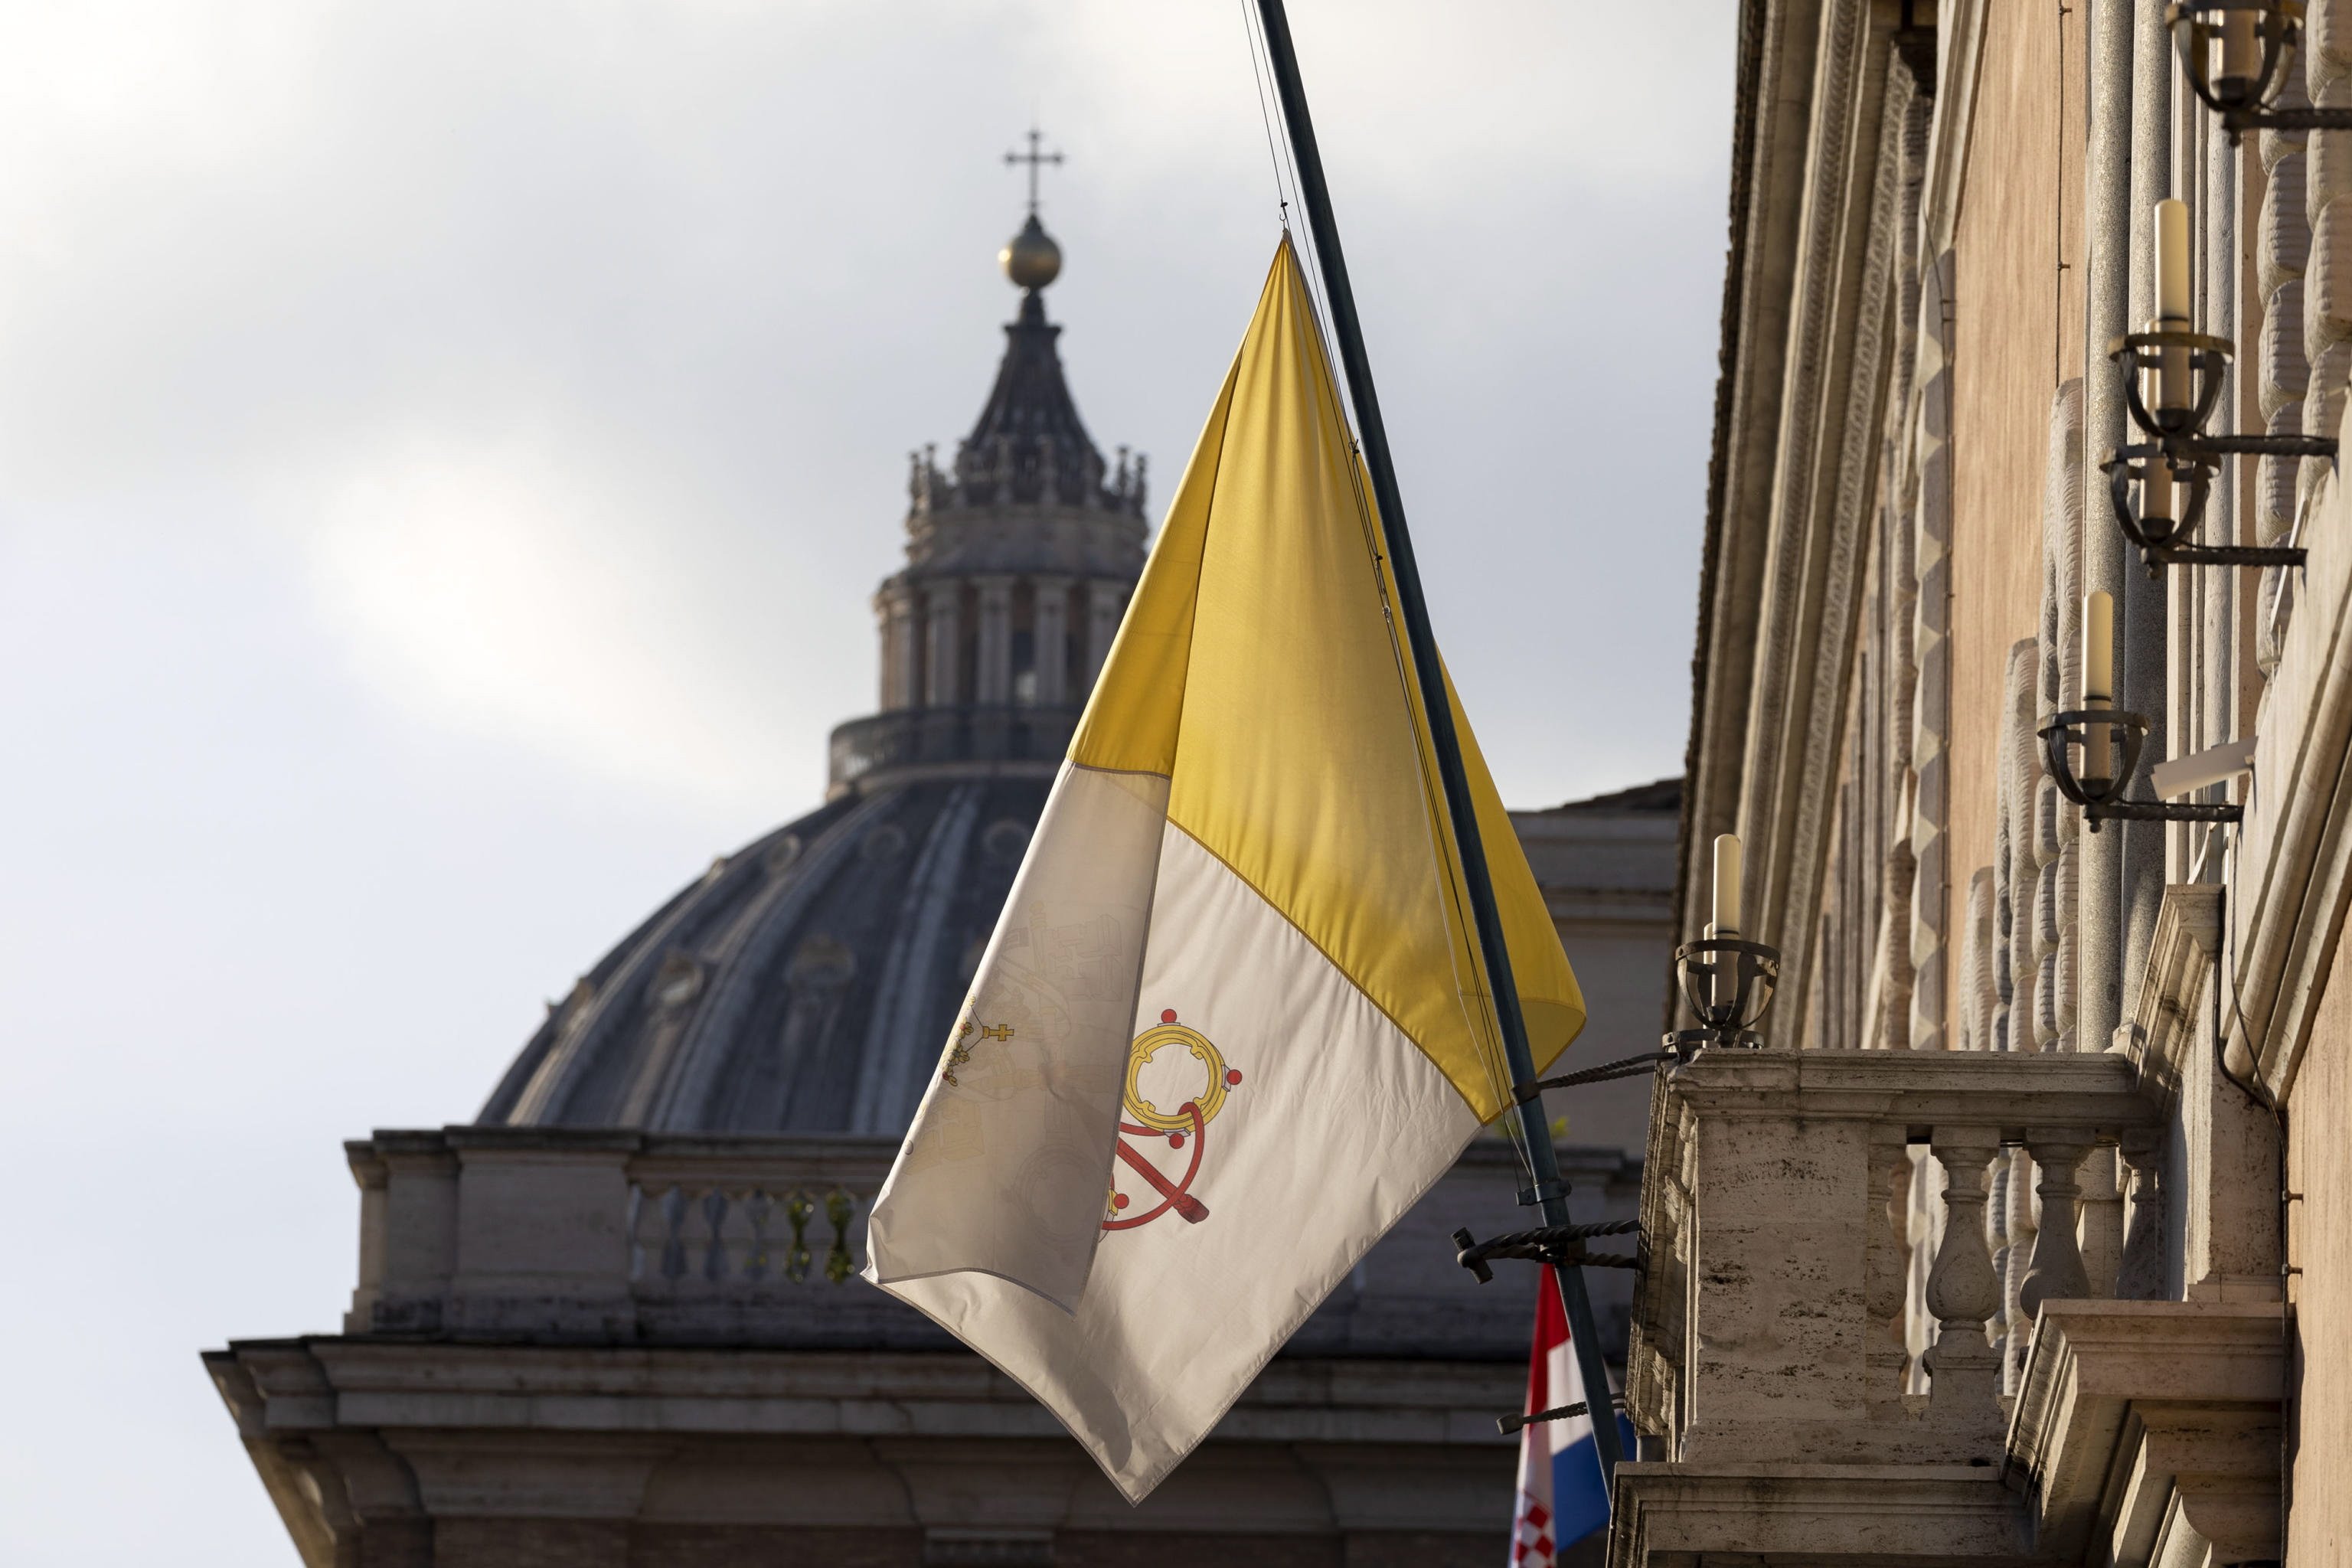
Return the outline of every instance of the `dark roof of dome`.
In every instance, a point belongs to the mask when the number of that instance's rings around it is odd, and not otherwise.
[[[484,1124],[628,1126],[671,1131],[903,1133],[921,1096],[1044,804],[1046,779],[980,776],[921,782],[844,797],[722,859],[667,903],[583,978],[521,1052],[480,1114]]]
[[[1055,500],[1072,505],[1109,504],[1117,499],[1104,490],[1108,467],[1085,428],[1067,384],[1056,345],[1061,328],[1047,321],[1039,289],[1024,291],[1016,320],[1005,325],[1006,349],[988,398],[971,431],[960,445],[955,462],[954,484],[975,500],[1027,502]]]

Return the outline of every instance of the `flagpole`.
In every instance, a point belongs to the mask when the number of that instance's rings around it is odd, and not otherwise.
[[[1504,935],[1389,447],[1282,0],[1256,0],[1265,41],[1345,375],[1348,383],[1411,652],[1512,1081],[1528,1083],[1536,1075]],[[1605,1363],[1580,1267],[1564,1266],[1554,1271],[1588,1402],[1596,1414],[1591,1426],[1606,1483],[1612,1483],[1622,1451]],[[1570,1224],[1566,1194],[1538,1095],[1514,1107],[1522,1123],[1534,1186],[1521,1200],[1539,1204],[1547,1226]]]

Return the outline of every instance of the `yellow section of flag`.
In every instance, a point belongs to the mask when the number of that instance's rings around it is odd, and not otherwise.
[[[1182,481],[1068,753],[1077,766],[1162,775],[1172,781],[1167,816],[1280,911],[1437,1065],[1483,1122],[1504,1110],[1505,1071],[1455,850],[1367,480],[1354,451],[1299,266],[1286,238],[1278,250],[1252,323]],[[1448,691],[1537,1068],[1546,1067],[1582,1027],[1584,1002],[1461,707]]]

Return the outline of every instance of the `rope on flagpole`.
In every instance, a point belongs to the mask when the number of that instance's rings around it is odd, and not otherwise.
[[[1534,1260],[1557,1267],[1589,1266],[1637,1268],[1643,1267],[1639,1257],[1613,1254],[1592,1254],[1584,1250],[1583,1241],[1594,1237],[1640,1233],[1639,1219],[1572,1226],[1550,1226],[1496,1236],[1484,1242],[1476,1242],[1468,1229],[1457,1230],[1453,1237],[1457,1247],[1457,1262],[1472,1271],[1481,1284],[1492,1282],[1487,1262],[1495,1258]]]
[[[1654,1069],[1658,1064],[1681,1060],[1675,1051],[1662,1050],[1644,1053],[1563,1076],[1513,1084],[1517,1102],[1526,1102],[1548,1089],[1561,1089],[1636,1076]]]

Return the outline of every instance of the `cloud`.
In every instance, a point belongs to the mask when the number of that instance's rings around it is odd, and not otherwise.
[[[740,795],[806,770],[784,750],[773,715],[774,671],[740,659],[741,645],[700,612],[708,594],[684,528],[664,526],[676,506],[700,488],[671,475],[652,479],[618,470],[593,443],[541,432],[493,443],[419,437],[355,463],[323,485],[324,510],[303,537],[320,610],[374,685],[423,717],[520,742],[646,786],[688,795]]]
[[[1072,161],[1048,176],[1046,208],[1070,261],[1052,300],[1076,394],[1098,440],[1150,451],[1165,499],[1239,331],[1274,238],[1265,131],[1238,5],[535,3],[394,7],[240,0],[113,4],[17,8],[0,19],[0,134],[28,153],[0,165],[0,218],[28,241],[0,253],[0,499],[31,529],[178,493],[219,497],[208,524],[297,541],[320,618],[414,723],[492,732],[678,797],[813,799],[825,729],[871,705],[870,587],[898,558],[903,451],[954,440],[983,397],[1012,300],[989,258],[1018,215],[1019,178],[1000,159],[1034,111]],[[1655,115],[1655,85],[1690,74],[1688,28],[1667,37],[1638,8],[1490,3],[1437,10],[1388,1],[1297,5],[1295,22],[1450,656],[1482,710],[1528,710],[1527,672],[1624,656],[1661,674],[1638,695],[1593,694],[1590,723],[1668,767],[1676,752],[1711,350],[1724,137],[1711,109]],[[1611,762],[1526,728],[1487,738],[1506,789],[1532,799],[1609,785]],[[1589,576],[1677,575],[1641,616],[1627,595],[1564,618],[1551,577],[1502,563],[1575,557]]]

